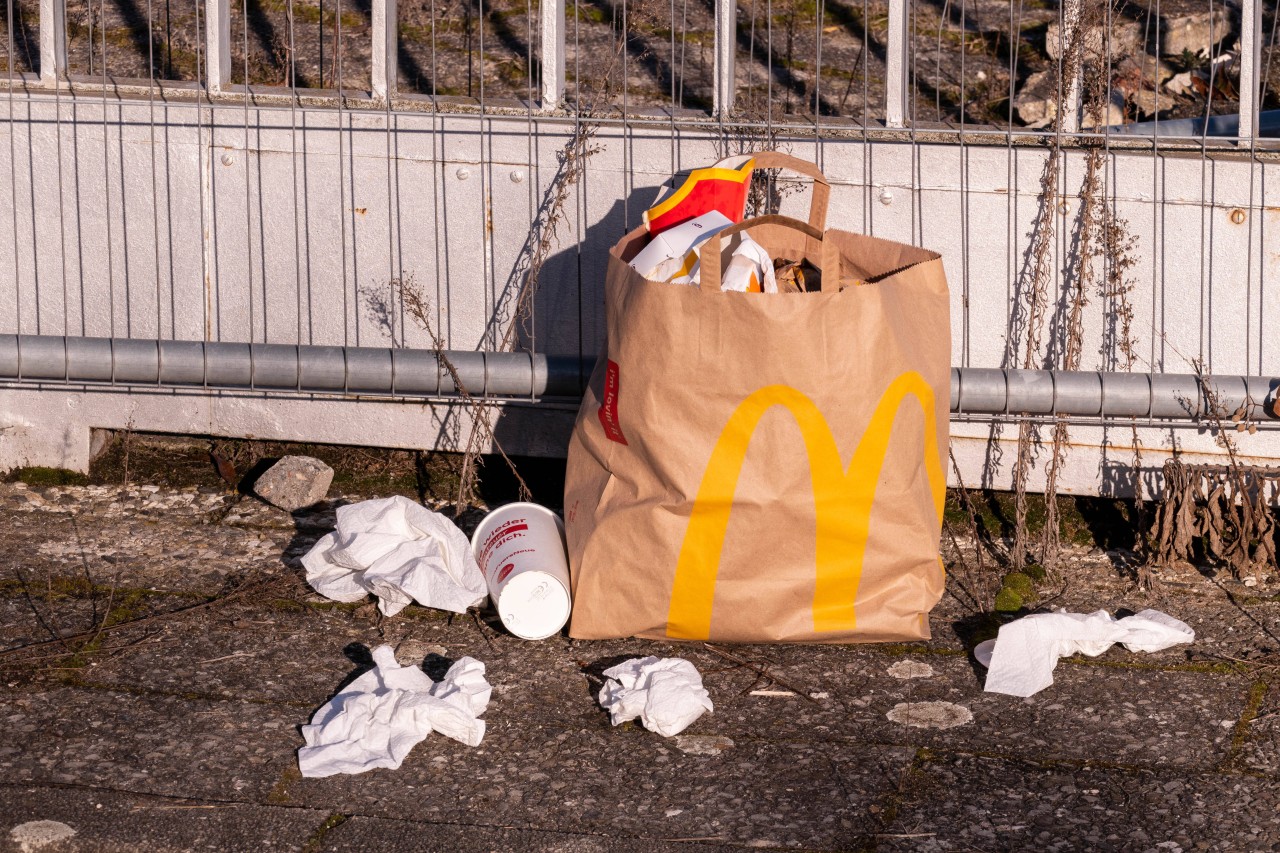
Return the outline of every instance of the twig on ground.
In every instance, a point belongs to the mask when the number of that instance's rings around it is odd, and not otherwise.
[[[0,650],[0,659],[18,655],[28,651],[60,643],[65,644],[79,640],[95,639],[102,634],[126,628],[138,626],[185,615],[221,604],[227,603],[247,593],[263,589],[269,585],[269,581],[261,580],[248,582],[233,590],[206,601],[180,608],[107,625],[99,626],[74,634]]]
[[[780,685],[814,704],[819,704],[817,700],[812,698],[807,691],[788,682],[770,671],[771,664],[752,661],[708,643],[703,643],[703,647],[715,654],[742,667],[746,668],[756,673],[758,683],[760,679]],[[754,683],[748,689],[754,688]]]

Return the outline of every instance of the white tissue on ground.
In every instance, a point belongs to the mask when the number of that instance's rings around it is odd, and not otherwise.
[[[301,727],[306,744],[298,752],[299,769],[304,777],[323,777],[341,773],[354,774],[378,768],[398,768],[412,748],[434,731],[472,747],[480,745],[485,732],[485,722],[477,718],[486,711],[492,691],[485,677],[485,664],[467,656],[454,663],[440,682],[434,682],[420,667],[400,667],[390,646],[383,645],[372,652],[376,668],[361,675],[314,714],[311,724]]]
[[[979,663],[989,667],[984,690],[1020,697],[1030,696],[1053,684],[1053,671],[1059,659],[1079,652],[1091,656],[1100,655],[1116,643],[1121,643],[1130,651],[1155,652],[1180,644],[1193,642],[1196,634],[1188,625],[1160,611],[1148,609],[1117,620],[1104,609],[1091,614],[1061,612],[1030,615],[1002,626],[996,639],[980,644],[974,651]]]
[[[321,538],[302,559],[310,585],[323,596],[342,602],[356,601],[371,593],[379,598],[379,608],[385,616],[393,616],[413,600],[423,605],[459,613],[486,600],[487,586],[465,534],[449,519],[399,495],[391,498],[365,501],[337,508],[336,530]]]
[[[599,695],[600,705],[610,713],[613,726],[639,718],[644,728],[669,738],[680,733],[705,712],[713,712],[713,705],[696,669],[688,660],[650,656],[626,661],[605,671],[606,682]]]

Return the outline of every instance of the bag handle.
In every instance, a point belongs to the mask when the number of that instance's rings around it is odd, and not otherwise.
[[[720,291],[722,287],[722,268],[721,257],[723,238],[760,225],[773,224],[791,228],[819,241],[822,247],[821,255],[822,291],[835,291],[839,289],[840,269],[840,254],[834,240],[824,239],[824,232],[803,221],[779,214],[769,214],[740,222],[724,228],[714,233],[703,242],[700,247],[699,286],[702,291]]]
[[[830,195],[830,185],[825,175],[812,163],[781,152],[769,150],[755,153],[751,155],[755,162],[754,169],[771,168],[786,169],[813,178],[810,210],[808,223],[818,230],[824,230]]]

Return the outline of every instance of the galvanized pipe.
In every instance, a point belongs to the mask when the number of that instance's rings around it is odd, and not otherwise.
[[[1209,414],[1210,396],[1227,418],[1240,406],[1252,407],[1252,418],[1276,418],[1273,403],[1280,378],[1232,375],[1214,375],[1201,378],[1195,374],[990,369],[986,368],[951,368],[951,409],[952,413],[1054,415],[1108,418],[1144,418],[1172,420],[1196,420]]]
[[[0,335],[0,381],[133,386],[178,387],[285,392],[375,395],[422,398],[458,396],[459,391],[446,359],[465,390],[472,395],[505,398],[579,395],[591,368],[578,360],[523,352],[506,353],[453,351],[440,354],[432,350],[77,337]]]
[[[580,396],[594,360],[523,352],[472,352],[353,347],[15,335],[0,335],[0,382],[195,388],[425,398],[457,397],[460,391],[444,361],[450,363],[466,393],[479,397],[525,399]],[[951,368],[950,411],[957,414],[1056,415],[1078,417],[1195,420],[1207,414],[1210,392],[1226,415],[1245,403],[1253,404],[1255,417],[1275,418],[1273,403],[1280,378],[1232,375],[1201,378],[1191,374]]]

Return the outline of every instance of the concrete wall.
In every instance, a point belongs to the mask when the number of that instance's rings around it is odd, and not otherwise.
[[[439,332],[450,349],[497,348],[529,260],[531,227],[548,209],[571,123],[565,119],[248,107],[17,92],[0,100],[0,217],[0,332],[384,346],[431,347],[429,335],[409,321],[390,281],[412,279],[431,300]],[[1275,168],[1257,157],[1164,151],[1111,151],[1104,164],[1110,202],[1130,229],[1137,370],[1187,372],[1196,358],[1216,373],[1280,374],[1274,318],[1279,317]],[[1021,366],[1021,350],[1007,351],[1015,305],[1026,279],[1046,148],[860,138],[777,134],[776,145],[821,163],[833,184],[830,224],[929,247],[942,253],[952,288],[954,365]],[[450,446],[462,415],[452,406],[397,402],[12,388],[0,389],[0,470],[22,464],[87,465],[89,428],[100,427],[410,447]],[[536,302],[531,345],[551,354],[594,354],[600,345],[602,270],[606,248],[632,226],[673,172],[712,162],[726,150],[713,125],[602,125],[583,180],[570,190]],[[1066,491],[1125,490],[1131,432],[1124,428],[1075,427]],[[574,406],[543,403],[505,407],[498,432],[510,453],[562,454]],[[955,456],[966,483],[1006,484],[1016,428],[985,423],[955,423]],[[1065,160],[1052,265],[1057,281],[1071,265],[1085,155],[1072,152]],[[1193,430],[1142,428],[1145,467],[1155,470],[1175,447],[1194,455],[1219,453],[1212,437]],[[1095,293],[1085,315],[1084,368],[1114,368],[1105,345],[1115,307]],[[1243,440],[1242,451],[1262,460],[1280,456],[1280,441],[1265,431]],[[784,199],[784,209],[799,213],[807,201],[798,190]]]

